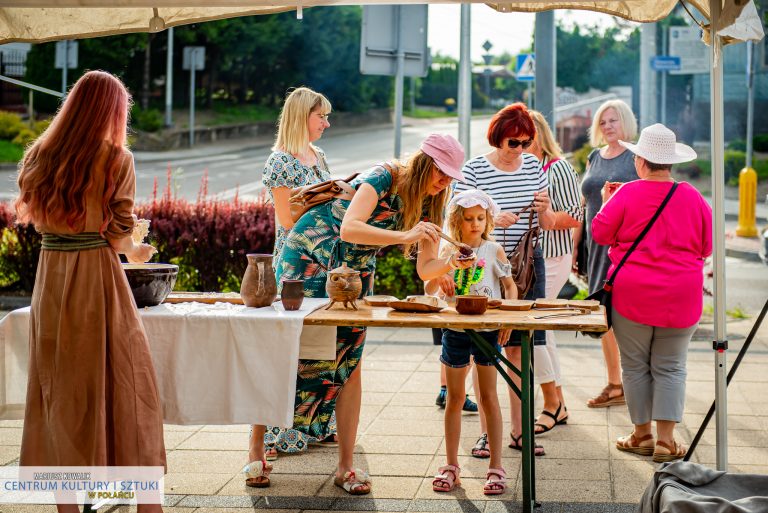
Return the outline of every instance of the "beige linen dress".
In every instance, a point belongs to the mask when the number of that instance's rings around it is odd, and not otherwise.
[[[162,411],[147,338],[117,253],[110,247],[76,251],[41,251],[31,305],[29,377],[20,461],[21,466],[166,466],[163,436]],[[114,218],[107,225],[106,236],[117,239],[130,234],[134,225],[132,216],[135,188],[135,176],[132,155],[125,151],[121,168],[114,180],[116,187],[108,202]],[[92,186],[87,193],[85,232],[98,232],[103,222],[102,201],[107,187],[104,170],[107,152],[106,145],[92,168]],[[62,222],[62,225],[35,225],[40,232],[59,234],[75,233]]]

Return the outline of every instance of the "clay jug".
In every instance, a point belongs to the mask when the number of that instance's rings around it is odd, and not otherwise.
[[[338,302],[343,303],[345,308],[351,307],[357,311],[355,300],[359,297],[362,290],[362,284],[360,272],[351,268],[345,262],[340,266],[328,272],[326,284],[326,291],[331,302],[326,309],[329,309],[334,303]]]
[[[277,295],[277,287],[274,273],[272,265],[273,254],[247,254],[248,265],[243,278],[240,291],[241,296],[245,305],[249,307],[260,307],[271,306]]]

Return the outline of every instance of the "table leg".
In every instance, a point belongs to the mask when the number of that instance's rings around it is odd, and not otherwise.
[[[521,399],[522,407],[522,441],[523,445],[522,456],[522,475],[523,513],[532,513],[534,508],[539,506],[535,500],[535,467],[533,419],[534,394],[533,377],[533,331],[528,332],[528,341],[524,335],[521,345],[521,367],[519,371],[497,350],[481,337],[474,330],[464,329],[470,338],[486,356],[494,356],[521,377],[521,389],[516,387],[509,376],[495,358],[493,363],[502,377]]]
[[[522,437],[523,446],[522,457],[522,479],[523,513],[532,513],[535,503],[535,495],[534,478],[535,474],[533,428],[533,390],[531,374],[532,370],[531,360],[532,354],[532,332],[528,332],[528,340],[522,340],[521,349],[521,369]]]

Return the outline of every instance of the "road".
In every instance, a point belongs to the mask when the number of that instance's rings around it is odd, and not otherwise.
[[[154,180],[158,180],[160,194],[167,183],[167,167],[171,166],[174,186],[177,196],[193,200],[197,197],[204,172],[208,172],[208,193],[226,199],[231,199],[238,192],[241,197],[253,197],[262,189],[261,182],[263,166],[270,152],[268,141],[262,141],[262,147],[229,153],[188,159],[150,162],[137,161],[137,199],[148,199],[152,197]],[[393,130],[391,126],[365,127],[355,131],[346,130],[335,133],[333,125],[317,144],[326,152],[329,167],[335,176],[344,177],[363,170],[376,163],[393,158]],[[435,132],[457,134],[457,119],[429,121],[414,120],[413,124],[402,128],[402,146],[404,154],[412,153],[429,133]],[[472,138],[471,153],[475,155],[490,149],[485,138],[489,118],[474,119],[471,128]]]

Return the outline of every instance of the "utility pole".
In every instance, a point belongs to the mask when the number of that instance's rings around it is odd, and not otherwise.
[[[173,124],[172,115],[173,91],[173,54],[174,32],[174,28],[170,27],[167,31],[167,35],[168,39],[167,44],[167,51],[165,95],[165,126],[170,128]]]
[[[535,21],[534,47],[536,58],[535,103],[535,109],[541,113],[547,121],[554,134],[557,134],[555,112],[556,70],[556,36],[554,11],[536,12]]]
[[[464,3],[461,5],[460,38],[459,79],[458,90],[459,141],[463,146],[465,153],[465,157],[471,155],[470,144],[470,128],[472,99],[471,80],[471,57],[470,53],[471,27],[471,4]]]
[[[405,51],[403,47],[403,32],[402,27],[403,23],[402,14],[402,6],[398,5],[395,8],[395,16],[397,40],[396,61],[395,92],[395,131],[394,158],[400,158],[401,154],[402,124],[402,117],[404,90],[404,79]]]
[[[644,23],[641,28],[640,69],[640,127],[646,127],[656,122],[657,104],[656,77],[655,73],[651,68],[651,59],[656,56],[656,23]]]

